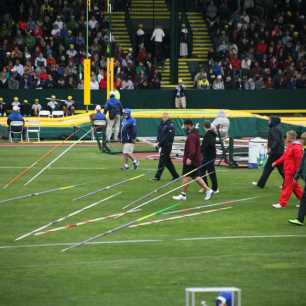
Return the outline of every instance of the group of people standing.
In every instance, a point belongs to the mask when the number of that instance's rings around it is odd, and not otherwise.
[[[194,126],[192,120],[188,119],[184,121],[184,126],[187,136],[184,149],[182,179],[183,177],[182,192],[178,195],[173,197],[173,199],[182,201],[187,200],[187,193],[190,180],[191,179],[195,180],[201,188],[201,191],[205,192],[205,199],[209,200],[214,193],[219,193],[218,184],[215,166],[216,152],[216,140],[217,136],[216,129],[220,127],[215,126],[208,121],[204,122],[203,128],[204,126],[205,133],[201,144],[199,131]],[[171,159],[171,153],[175,135],[175,127],[167,113],[164,113],[159,127],[157,141],[157,147],[160,148],[160,157],[157,171],[153,179],[159,181],[165,168],[167,168],[171,175],[173,180],[180,178]],[[211,181],[211,188],[208,187],[207,176],[209,176]]]
[[[272,116],[269,121],[268,150],[269,157],[266,163],[262,174],[260,178],[257,182],[253,182],[254,185],[260,188],[264,188],[271,173],[276,167],[283,180],[280,196],[278,202],[272,205],[275,209],[285,208],[293,192],[300,202],[297,206],[299,209],[298,218],[289,220],[290,223],[303,226],[306,213],[306,149],[302,149],[306,144],[306,132],[302,134],[300,140],[298,139],[297,134],[294,130],[290,130],[286,134],[285,142],[282,129],[280,127],[281,122],[280,118],[276,116]],[[304,191],[297,181],[301,177],[305,182],[305,186]]]

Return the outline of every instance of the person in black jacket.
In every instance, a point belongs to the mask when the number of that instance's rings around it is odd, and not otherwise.
[[[274,168],[272,166],[273,162],[280,158],[284,151],[284,136],[283,132],[279,126],[281,122],[280,118],[277,116],[271,116],[269,122],[268,146],[268,152],[269,156],[266,163],[262,174],[258,182],[253,182],[253,185],[257,186],[261,188],[264,188],[268,179]],[[277,167],[278,171],[283,178],[284,176],[283,171],[283,167],[281,165]]]
[[[205,121],[203,127],[204,125],[205,134],[203,138],[201,147],[203,158],[202,165],[206,165],[202,168],[202,175],[204,175],[210,173],[209,176],[212,184],[211,188],[215,194],[219,192],[218,188],[218,184],[215,166],[216,152],[216,137],[217,137],[216,133],[214,129],[209,121]],[[207,181],[207,177],[203,177],[206,184],[208,183]]]
[[[166,167],[172,175],[173,179],[177,179],[179,176],[172,162],[170,154],[171,154],[173,144],[175,135],[175,126],[171,121],[168,114],[164,113],[158,130],[157,145],[161,150],[160,153],[160,157],[157,171],[153,180],[160,180],[160,179],[165,168]]]

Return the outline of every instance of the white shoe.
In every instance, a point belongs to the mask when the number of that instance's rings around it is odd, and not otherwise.
[[[205,190],[202,188],[197,192],[202,193],[204,193]]]
[[[285,208],[280,204],[279,203],[271,205],[274,207],[272,208],[280,209],[281,208]]]
[[[298,204],[297,203],[296,208],[300,208],[300,204]]]
[[[140,166],[140,161],[138,160],[134,160],[133,162],[133,166],[135,170]]]
[[[220,193],[220,192],[218,188],[216,191],[213,191],[215,195],[216,194]]]
[[[214,193],[214,192],[211,188],[210,190],[206,192],[206,196],[205,196],[204,200],[210,200],[212,197]]]
[[[124,166],[120,169],[123,170],[128,170],[129,169],[129,165],[128,164],[124,164]]]
[[[183,194],[181,194],[177,196],[173,196],[173,200],[183,201],[187,200],[187,196]]]
[[[257,182],[253,181],[252,184],[254,186],[258,186]]]

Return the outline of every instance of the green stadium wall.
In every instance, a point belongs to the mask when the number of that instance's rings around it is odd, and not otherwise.
[[[187,102],[188,108],[201,109],[205,108],[241,110],[264,109],[280,110],[289,109],[306,109],[306,90],[270,90],[250,91],[228,90],[224,91],[202,90],[187,90]],[[174,98],[175,94],[174,90],[126,90],[121,92],[121,99],[124,105],[133,109],[167,109],[174,107]],[[39,98],[43,104],[46,102],[45,98],[55,94],[58,98],[63,99],[70,95],[74,97],[77,102],[77,106],[80,110],[85,107],[82,105],[83,93],[81,90],[63,90],[59,89],[53,90],[9,90],[1,89],[0,94],[6,102],[11,102],[14,96],[18,96],[21,100],[25,99],[32,103],[35,98]],[[104,91],[92,91],[92,104],[104,104],[106,95]]]

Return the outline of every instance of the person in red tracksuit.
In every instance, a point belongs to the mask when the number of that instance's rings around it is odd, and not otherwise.
[[[299,168],[303,157],[303,147],[301,143],[297,140],[297,136],[296,132],[292,130],[287,132],[287,138],[286,136],[287,145],[286,149],[283,155],[271,165],[274,167],[280,165],[284,165],[284,181],[280,197],[278,203],[273,205],[274,208],[282,208],[286,207],[291,196],[293,192],[297,198],[301,200],[303,196],[303,190],[295,179],[295,175]]]

